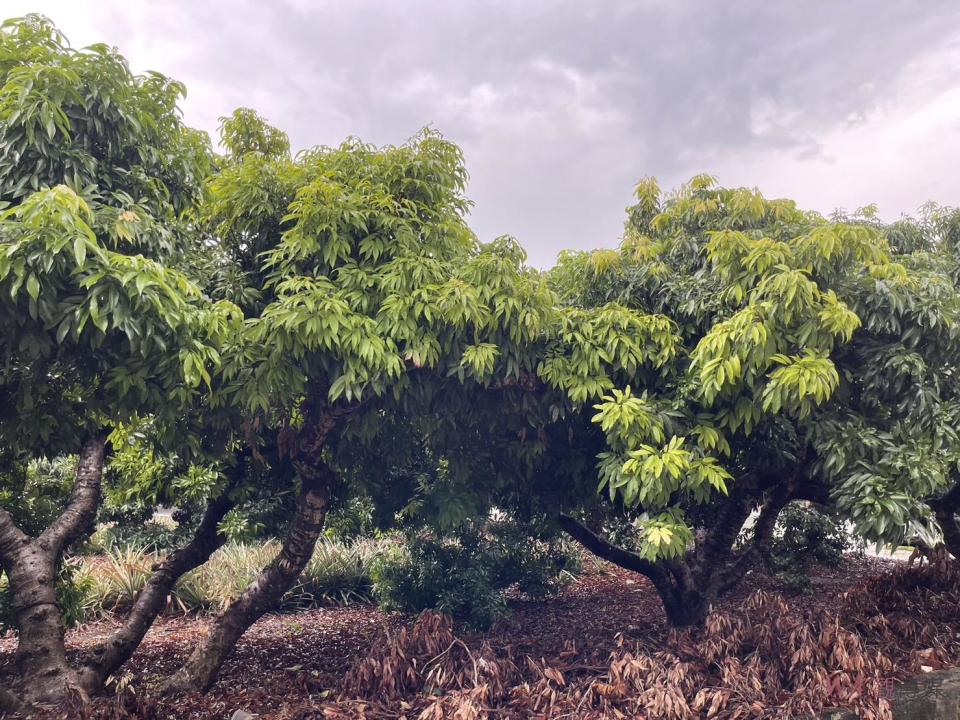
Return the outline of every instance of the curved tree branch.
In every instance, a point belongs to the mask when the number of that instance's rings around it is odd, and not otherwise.
[[[170,593],[180,577],[206,562],[213,553],[227,540],[218,530],[219,523],[234,505],[230,493],[244,473],[245,461],[241,458],[229,484],[218,497],[210,501],[198,527],[189,543],[174,552],[156,567],[121,626],[108,638],[95,647],[80,673],[80,682],[89,694],[100,692],[106,680],[131,657],[158,615],[164,610]]]
[[[223,663],[245,631],[266,612],[274,608],[299,575],[312,555],[317,538],[321,534],[329,501],[329,493],[327,487],[308,478],[304,484],[293,521],[279,553],[213,623],[204,641],[198,645],[186,662],[166,683],[163,690],[165,694],[194,691],[206,692],[215,681]]]
[[[0,509],[0,567],[12,564],[18,549],[24,545],[30,542],[31,538],[17,526],[11,514],[5,510]]]
[[[71,498],[66,508],[38,538],[39,544],[57,556],[68,545],[78,538],[94,521],[99,505],[102,475],[107,445],[106,434],[99,433],[85,442],[82,446],[77,465],[75,481]]]
[[[664,571],[655,564],[636,554],[614,545],[604,538],[594,533],[570,515],[560,514],[558,521],[559,526],[569,535],[593,554],[616,565],[649,577],[651,574],[661,576],[665,575]]]
[[[711,582],[713,592],[719,595],[727,592],[740,581],[752,564],[769,553],[774,529],[778,518],[784,507],[796,498],[793,487],[789,485],[779,487],[768,497],[761,509],[753,528],[753,536],[750,546],[730,565],[716,572]]]

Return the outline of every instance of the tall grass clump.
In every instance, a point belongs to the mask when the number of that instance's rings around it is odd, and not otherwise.
[[[323,537],[318,543],[311,559],[295,584],[284,596],[279,606],[283,610],[303,609],[332,604],[345,605],[360,602],[369,602],[372,598],[371,571],[375,561],[385,550],[385,543],[366,539],[344,544]],[[181,578],[174,590],[171,599],[171,610],[178,612],[208,613],[221,611],[249,585],[264,566],[274,559],[279,552],[280,544],[274,540],[261,544],[230,543],[215,553],[206,564]]]
[[[76,556],[65,561],[58,584],[58,597],[63,608],[67,626],[129,610],[148,581],[155,566],[163,557],[141,545],[122,546],[114,544],[106,554],[84,557]],[[280,610],[296,610],[328,605],[344,605],[373,601],[371,570],[377,559],[386,552],[389,542],[362,539],[347,544],[322,537],[299,579],[281,601]],[[210,614],[220,612],[249,585],[262,568],[277,556],[280,542],[269,541],[261,544],[230,543],[216,552],[207,563],[182,577],[172,591],[167,608],[168,613]],[[12,624],[11,609],[6,576],[0,572],[0,631]]]
[[[153,565],[159,561],[159,557],[142,546],[134,545],[125,547],[114,546],[106,554],[83,560],[85,574],[93,581],[88,593],[88,605],[94,615],[103,615],[129,609],[133,604],[151,576]]]

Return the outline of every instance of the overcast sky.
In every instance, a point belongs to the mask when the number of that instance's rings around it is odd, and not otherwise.
[[[668,188],[699,172],[715,173],[723,184],[757,186],[769,197],[791,196],[803,206],[824,212],[876,203],[886,219],[911,212],[928,199],[960,205],[960,0],[895,0],[703,2],[532,1],[264,0],[0,0],[3,17],[39,11],[53,19],[76,46],[102,41],[118,46],[136,71],[155,69],[187,83],[189,94],[183,106],[187,123],[214,133],[219,116],[248,105],[288,132],[295,148],[338,143],[349,134],[377,144],[400,143],[428,123],[462,146],[470,174],[471,224],[483,240],[509,233],[520,238],[536,265],[549,266],[560,248],[609,246],[617,242],[636,179],[653,174]]]

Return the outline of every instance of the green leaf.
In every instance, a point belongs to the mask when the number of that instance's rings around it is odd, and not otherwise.
[[[86,239],[81,236],[77,236],[74,240],[73,247],[75,259],[78,266],[83,267],[86,257]]]

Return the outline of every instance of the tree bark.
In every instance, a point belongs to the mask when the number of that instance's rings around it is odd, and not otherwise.
[[[749,493],[729,498],[696,548],[680,560],[661,560],[651,562],[600,537],[571,517],[562,514],[559,519],[560,527],[593,554],[628,570],[642,574],[651,580],[662,602],[669,624],[678,627],[702,624],[715,601],[739,582],[753,563],[759,558],[768,546],[776,520],[784,506],[792,499],[791,484],[776,487],[768,496],[755,525],[753,543],[739,555],[735,555],[733,546],[754,505]]]
[[[12,704],[14,700],[25,705],[66,702],[75,694],[87,698],[76,673],[67,663],[64,644],[65,629],[56,595],[57,566],[63,550],[92,525],[99,503],[101,481],[106,449],[106,436],[98,435],[85,442],[80,452],[71,499],[63,512],[37,539],[30,538],[17,527],[9,513],[0,509],[0,553],[8,579],[15,623],[18,633],[18,645],[14,660],[14,681],[6,699]]]
[[[79,456],[74,486],[68,506],[61,514],[38,538],[38,543],[44,546],[54,555],[58,555],[70,544],[84,534],[92,531],[97,512],[100,504],[102,473],[105,460],[107,442],[105,435],[98,435],[85,443]]]
[[[732,557],[732,551],[728,550],[725,560],[712,568],[704,568],[703,574],[708,577],[711,585],[710,594],[714,597],[719,597],[735,587],[754,563],[768,556],[776,522],[781,512],[795,497],[791,486],[780,486],[771,492],[762,506],[753,529],[752,543],[737,557]]]
[[[85,691],[91,695],[101,692],[106,681],[132,656],[157,617],[165,608],[170,594],[176,583],[182,576],[205,563],[216,550],[222,546],[226,538],[218,532],[219,523],[234,505],[229,495],[243,473],[244,463],[242,459],[234,473],[234,479],[218,498],[211,500],[193,537],[188,544],[175,551],[154,568],[150,578],[138,596],[122,625],[107,639],[96,646],[80,671],[80,682]]]
[[[575,519],[567,515],[560,515],[558,523],[564,531],[593,554],[616,565],[643,575],[650,579],[662,601],[668,622],[677,627],[700,623],[706,616],[708,602],[690,581],[689,575],[685,573],[678,562],[661,560],[655,563],[611,543],[590,530]]]
[[[333,472],[323,461],[318,460],[308,463],[301,461],[295,463],[302,487],[293,520],[278,555],[227,608],[213,623],[205,639],[194,651],[183,666],[169,679],[163,688],[166,694],[195,691],[205,692],[213,685],[224,662],[243,633],[264,614],[275,607],[300,574],[312,555],[316,542],[322,531],[329,503]]]

